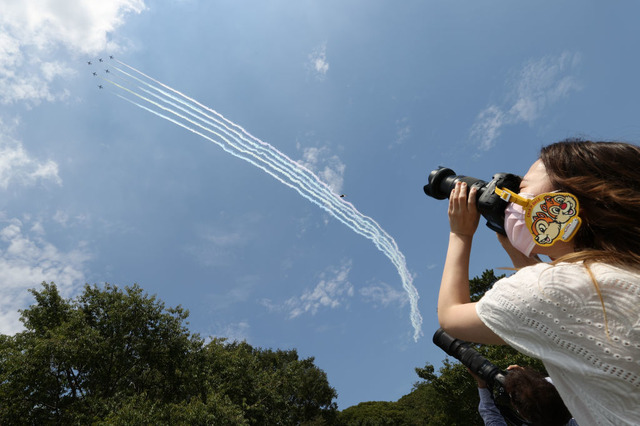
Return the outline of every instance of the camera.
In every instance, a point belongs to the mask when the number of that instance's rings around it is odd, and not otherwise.
[[[497,407],[505,419],[510,425],[519,426],[525,426],[530,424],[517,414],[512,408],[510,404],[510,398],[505,388],[505,378],[508,373],[502,370],[488,360],[474,349],[472,345],[468,342],[453,337],[440,328],[433,334],[433,342],[449,355],[455,358],[459,361],[471,371],[487,383],[488,389],[492,392]]]
[[[504,213],[507,202],[502,199],[494,192],[496,187],[501,188],[506,188],[518,194],[521,177],[514,174],[506,173],[498,173],[492,176],[492,180],[488,182],[475,178],[456,174],[451,168],[440,167],[429,174],[427,185],[423,188],[426,195],[441,200],[449,197],[457,181],[466,182],[470,190],[473,187],[477,188],[477,206],[478,210],[487,221],[487,226],[494,231],[506,235],[504,227]]]

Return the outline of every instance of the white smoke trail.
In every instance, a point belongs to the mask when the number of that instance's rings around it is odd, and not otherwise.
[[[422,319],[417,306],[419,296],[413,284],[413,278],[407,268],[405,258],[392,237],[383,230],[375,220],[362,214],[349,202],[339,197],[321,180],[311,171],[293,160],[269,144],[249,134],[245,129],[230,121],[214,110],[120,61],[114,61],[131,71],[129,72],[113,64],[111,74],[118,78],[119,82],[102,77],[107,82],[138,99],[137,102],[120,93],[115,94],[121,98],[147,111],[186,129],[216,144],[229,153],[248,162],[264,171],[285,185],[295,190],[306,199],[315,204],[357,233],[369,239],[389,258],[396,268],[401,279],[403,287],[408,294],[410,303],[410,317],[414,330],[414,340],[418,341],[421,331]]]
[[[341,213],[340,207],[344,207],[345,203],[340,200],[333,194],[328,186],[322,182],[311,172],[296,163],[269,145],[259,140],[258,141],[271,149],[257,154],[265,154],[269,155],[280,154],[280,157],[274,157],[276,164],[272,164],[273,168],[279,172],[285,174],[287,178],[302,186],[306,191],[314,191],[307,187],[309,182],[316,184],[315,191],[319,190],[325,192],[325,196],[337,206],[338,210],[328,210],[324,205],[316,203],[316,200],[311,199],[311,201],[319,205],[333,215]],[[234,147],[243,153],[249,153],[257,159],[269,162],[269,158],[259,158],[256,154],[256,144],[246,144],[233,133],[230,133],[226,130],[231,130],[228,126],[224,126],[225,130],[221,128],[218,124],[201,118],[193,113],[143,88],[139,89],[155,98],[159,99],[163,102],[186,113],[194,118],[202,120],[206,124],[214,126],[215,129],[223,131],[226,136],[230,136],[235,142],[230,141],[224,136],[219,133],[208,128],[164,106],[160,105],[156,102],[138,94],[132,93],[148,102],[153,104],[162,109],[170,112],[209,132],[222,139],[227,144],[237,143]],[[190,107],[190,105],[175,97],[146,83],[115,67],[116,69],[146,85],[179,102]],[[297,165],[297,169],[293,169],[294,175],[281,169],[278,165],[282,165],[290,169],[292,164]],[[301,178],[297,178],[296,175],[300,175],[300,172],[307,172],[311,175]],[[213,140],[225,149],[226,145],[218,142]],[[355,221],[352,225],[359,227],[361,225]],[[128,91],[130,90],[118,85],[120,87]],[[360,229],[359,233],[367,231]],[[307,197],[305,193],[301,195]],[[317,184],[323,184],[319,187]],[[253,136],[246,134],[250,137]]]

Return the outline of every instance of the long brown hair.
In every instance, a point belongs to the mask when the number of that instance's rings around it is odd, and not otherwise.
[[[619,142],[595,142],[579,139],[568,139],[542,148],[540,157],[555,189],[572,193],[578,198],[580,205],[580,213],[583,223],[574,240],[576,252],[560,259],[562,261],[602,262],[624,267],[640,269],[640,147],[631,144]]]

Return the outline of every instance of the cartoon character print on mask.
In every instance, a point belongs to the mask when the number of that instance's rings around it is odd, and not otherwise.
[[[557,222],[562,224],[567,222],[577,214],[575,208],[577,203],[573,195],[569,196],[557,194],[552,196],[547,194],[544,198],[544,203],[540,205],[540,209]]]
[[[578,216],[578,200],[573,194],[567,193],[545,193],[537,196],[532,199],[525,208],[525,220],[529,229],[530,229],[536,243],[541,246],[552,246],[557,240],[567,241],[571,240],[581,223],[581,219]]]
[[[553,240],[557,238],[560,232],[560,223],[556,222],[552,217],[539,211],[533,219],[532,217],[532,222],[530,226],[531,232],[534,237],[536,243],[540,245],[550,245]]]

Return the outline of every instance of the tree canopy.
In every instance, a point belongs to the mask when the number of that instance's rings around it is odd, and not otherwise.
[[[186,325],[188,312],[180,307],[168,308],[154,296],[148,296],[137,284],[123,289],[107,284],[102,287],[86,285],[82,294],[71,300],[61,297],[54,283],[43,283],[39,290],[31,290],[36,302],[21,312],[25,330],[13,336],[0,335],[0,424],[302,424],[306,422],[331,422],[336,416],[336,392],[329,384],[325,373],[314,365],[314,358],[299,359],[296,350],[276,350],[255,348],[245,342],[228,342],[224,339],[214,339],[206,343],[199,335],[190,333]]]

